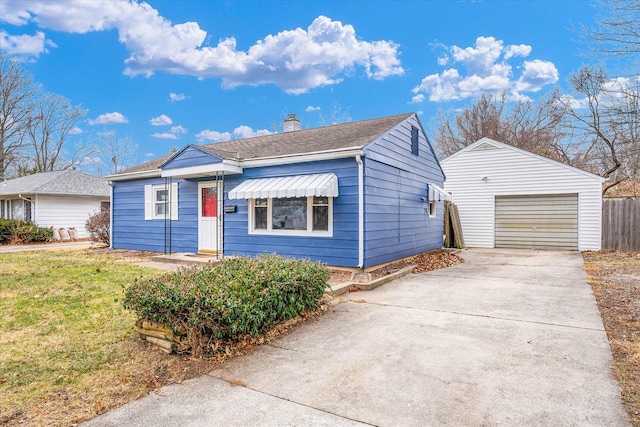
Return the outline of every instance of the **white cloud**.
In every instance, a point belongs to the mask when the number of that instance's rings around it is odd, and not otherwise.
[[[172,140],[178,139],[178,136],[176,134],[169,132],[164,132],[162,133],[155,133],[151,135],[152,137],[162,139],[174,139]]]
[[[272,134],[273,133],[265,129],[257,130],[254,131],[250,126],[242,125],[236,128],[235,128],[233,132],[221,132],[210,130],[204,130],[195,135],[199,142],[219,142],[228,141],[232,139],[242,139]]]
[[[527,97],[519,92],[536,92],[546,85],[557,83],[559,76],[558,70],[553,63],[536,59],[529,61],[524,61],[519,68],[523,71],[518,78],[514,80],[513,71],[513,66],[507,61],[515,58],[528,56],[532,50],[531,46],[522,44],[504,46],[504,42],[493,37],[478,37],[474,46],[466,47],[436,45],[437,47],[446,49],[447,53],[441,56],[438,60],[439,65],[451,65],[451,67],[437,74],[431,74],[424,77],[419,85],[413,88],[412,103],[421,102],[427,97],[431,101],[437,102],[466,99],[487,92],[507,91],[512,99]]]
[[[108,124],[117,124],[128,123],[128,119],[122,114],[118,112],[113,112],[109,113],[105,113],[100,115],[94,120],[88,120],[89,125]]]
[[[169,132],[154,133],[154,134],[150,135],[155,138],[166,139],[180,139],[180,135],[187,134],[189,130],[180,125],[171,127]]]
[[[148,152],[144,154],[145,159],[146,158],[150,158],[155,157],[155,154],[151,152]]]
[[[305,111],[307,112],[311,112],[320,111],[321,109],[322,108],[318,106],[314,106],[310,105],[306,107]]]
[[[195,135],[199,142],[220,142],[227,141],[231,139],[231,132],[221,132],[210,130],[204,130]]]
[[[195,22],[173,24],[147,3],[126,0],[110,1],[90,1],[74,0],[60,1],[44,0],[24,2],[14,1],[2,3],[5,10],[0,19],[15,25],[23,25],[33,22],[40,27],[62,32],[83,33],[113,29],[118,31],[119,39],[131,53],[125,64],[125,74],[133,76],[141,74],[149,76],[158,71],[208,78],[221,78],[224,87],[230,88],[243,85],[275,84],[289,93],[298,94],[317,87],[339,83],[346,73],[351,74],[356,67],[361,67],[369,78],[382,79],[404,73],[399,57],[399,46],[390,40],[366,41],[358,37],[353,26],[319,15],[306,29],[298,28],[267,35],[244,51],[238,50],[235,37],[222,38],[215,47],[206,45],[207,33]]]
[[[536,60],[530,61],[524,61],[523,71],[515,86],[518,91],[536,92],[546,85],[553,84],[559,80],[559,73],[554,64],[548,61]]]
[[[449,57],[447,55],[443,55],[439,57],[438,57],[437,61],[438,65],[443,66],[447,65],[449,61]]]
[[[420,103],[424,101],[425,97],[425,95],[423,94],[418,94],[414,96],[413,95],[411,102],[409,103]]]
[[[69,132],[70,135],[76,135],[84,133],[82,132],[84,131],[80,128],[76,126],[77,127],[72,128]]]
[[[506,48],[504,56],[505,59],[508,59],[514,56],[521,56],[525,57],[529,55],[532,51],[532,47],[527,45],[522,44],[520,45],[511,45]]]
[[[186,98],[186,96],[182,93],[175,93],[171,92],[169,95],[170,102],[173,103],[185,100]]]
[[[149,122],[152,126],[163,126],[172,124],[174,122],[169,117],[164,114],[161,114],[160,116],[150,119]]]
[[[0,50],[4,51],[7,56],[22,58],[36,58],[42,53],[49,53],[47,47],[57,47],[52,41],[45,38],[45,34],[39,31],[34,35],[16,35],[18,36],[9,35],[6,31],[2,30],[0,33]]]
[[[180,125],[176,126],[171,127],[171,132],[177,135],[183,134],[187,134],[188,132],[188,130]]]

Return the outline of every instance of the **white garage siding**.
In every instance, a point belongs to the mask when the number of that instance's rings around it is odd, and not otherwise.
[[[589,173],[487,138],[484,138],[442,161],[441,165],[446,175],[445,189],[452,193],[453,201],[458,207],[465,243],[469,247],[480,247],[491,248],[495,247],[495,205],[496,196],[573,194],[577,194],[578,234],[578,250],[599,250],[601,245],[601,210],[602,204],[601,189],[603,178]]]
[[[88,232],[86,231],[85,224],[89,216],[94,213],[100,211],[101,201],[108,201],[109,197],[84,197],[62,196],[50,196],[36,195],[35,206],[34,220],[39,226],[44,227],[66,228],[75,227],[79,238],[88,237]]]

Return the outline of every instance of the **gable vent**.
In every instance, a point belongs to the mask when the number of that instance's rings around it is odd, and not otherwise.
[[[469,151],[481,151],[498,149],[500,148],[491,144],[487,143],[483,143],[479,145],[471,150]]]

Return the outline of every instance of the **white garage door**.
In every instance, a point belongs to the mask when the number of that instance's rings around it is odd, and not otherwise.
[[[564,195],[506,196],[495,196],[495,247],[501,248],[569,249],[574,251],[578,246],[578,203],[577,194],[562,194]]]

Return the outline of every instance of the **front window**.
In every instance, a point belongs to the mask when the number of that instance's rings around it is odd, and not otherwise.
[[[307,198],[277,198],[272,200],[272,224],[274,230],[307,230]]]
[[[168,189],[163,186],[154,188],[154,218],[164,218],[167,216],[169,207],[168,204],[169,200],[168,195]]]
[[[327,236],[332,236],[332,197],[299,197],[291,198],[250,199],[250,233],[257,234],[273,234],[306,235],[311,234]]]
[[[267,230],[268,218],[267,209],[268,211],[268,203],[267,199],[255,199],[254,204],[254,219],[253,228],[256,230]]]

